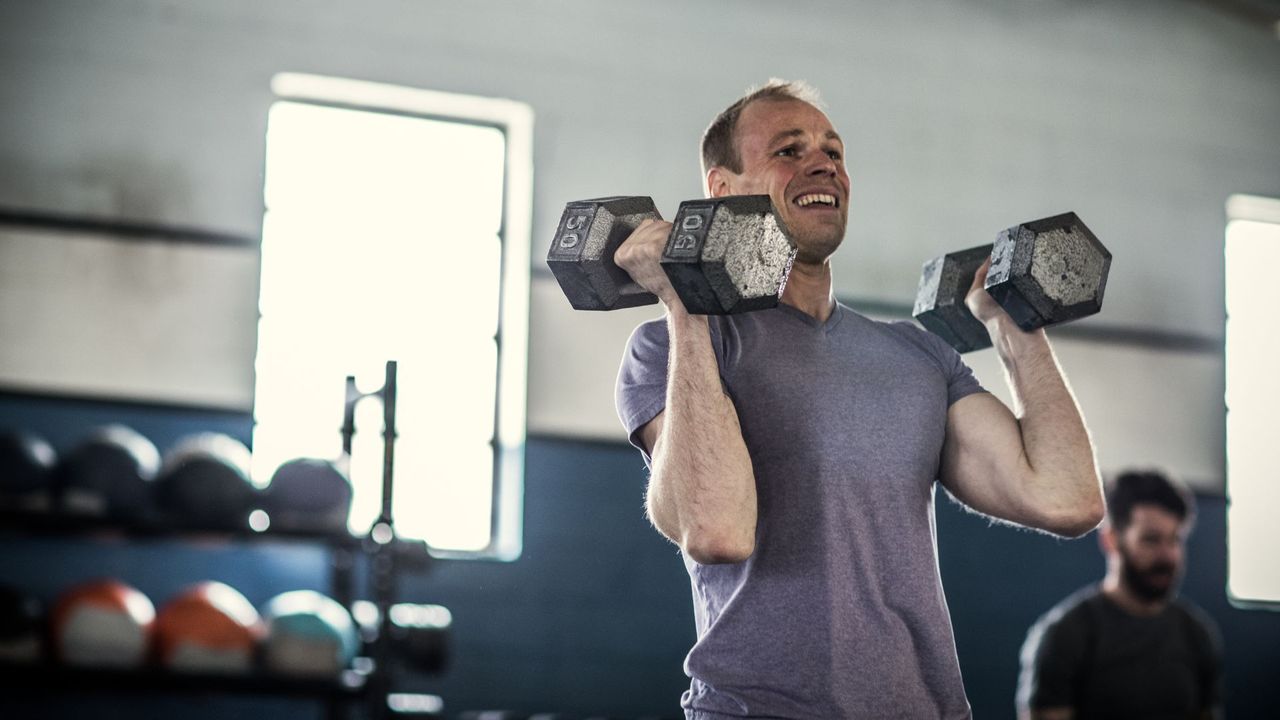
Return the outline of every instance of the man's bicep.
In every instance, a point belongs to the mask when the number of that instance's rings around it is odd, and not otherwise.
[[[980,392],[968,395],[954,402],[948,410],[940,478],[945,487],[961,502],[979,512],[1013,522],[1026,523],[1019,493],[1019,484],[1028,467],[1018,421],[1003,402],[990,393]]]
[[[1029,715],[1022,716],[1031,720],[1074,720],[1074,712],[1072,708],[1068,707],[1054,707],[1052,708],[1036,708],[1031,710]]]

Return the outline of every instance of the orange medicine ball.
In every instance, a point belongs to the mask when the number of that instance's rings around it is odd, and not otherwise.
[[[259,614],[250,602],[234,588],[219,582],[206,581],[191,586],[165,604],[156,621],[156,646],[160,663],[167,668],[189,672],[238,674],[249,672],[252,668],[256,647],[264,632]]]
[[[51,613],[51,626],[55,653],[60,660],[70,665],[109,667],[138,667],[146,662],[156,612],[151,601],[140,591],[118,580],[103,579],[82,583],[63,593]]]

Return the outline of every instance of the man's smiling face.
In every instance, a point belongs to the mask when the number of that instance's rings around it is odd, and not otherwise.
[[[725,168],[718,168],[719,177],[712,175],[710,184],[713,195],[768,194],[799,248],[797,261],[817,264],[825,261],[839,246],[844,237],[847,221],[850,180],[844,165],[844,145],[824,113],[803,100],[767,100],[755,101],[742,110],[735,129],[735,141],[743,171],[737,174]]]

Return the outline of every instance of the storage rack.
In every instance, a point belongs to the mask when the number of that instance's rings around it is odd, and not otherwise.
[[[355,602],[356,575],[361,558],[366,562],[368,596],[378,609],[378,627],[362,627],[363,653],[335,679],[302,679],[256,672],[248,675],[213,675],[182,673],[151,667],[133,670],[71,667],[47,659],[31,664],[0,662],[0,687],[13,694],[67,693],[105,693],[131,695],[182,694],[220,694],[317,700],[325,705],[328,720],[382,720],[397,715],[387,703],[391,693],[390,608],[396,597],[396,578],[401,570],[424,572],[430,567],[430,556],[425,543],[396,537],[392,514],[396,387],[396,361],[387,361],[384,387],[369,393],[358,392],[353,376],[347,376],[342,431],[344,455],[349,456],[355,431],[355,406],[366,397],[378,397],[383,405],[384,464],[380,515],[364,538],[347,533],[274,529],[258,532],[248,527],[236,530],[182,526],[159,520],[123,522],[106,518],[66,514],[0,510],[0,543],[7,538],[58,537],[112,538],[134,541],[208,540],[245,544],[300,543],[324,545],[330,552],[330,596],[350,610]],[[428,707],[439,702],[427,695],[416,705]],[[415,717],[431,717],[431,712],[418,712]]]

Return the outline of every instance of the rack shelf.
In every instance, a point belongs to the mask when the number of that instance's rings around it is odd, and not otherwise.
[[[185,674],[154,668],[126,669],[72,667],[48,663],[34,664],[0,663],[0,687],[10,694],[48,694],[103,693],[148,695],[169,693],[178,694],[200,693],[268,696],[330,701],[362,699],[366,694],[373,665],[366,659],[358,658],[355,666],[360,670],[348,670],[336,679],[305,679],[259,673],[239,675]]]
[[[260,533],[249,528],[237,529],[183,525],[171,521],[153,520],[121,521],[117,519],[64,513],[43,513],[9,510],[0,510],[0,533],[30,537],[111,536],[132,539],[165,539],[177,537],[215,537],[240,542],[289,542],[320,543],[335,547],[343,547],[359,550],[366,539],[344,532],[323,532],[272,528]]]

